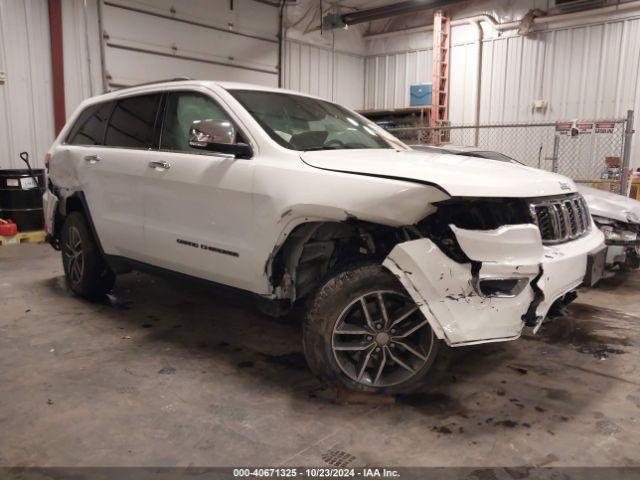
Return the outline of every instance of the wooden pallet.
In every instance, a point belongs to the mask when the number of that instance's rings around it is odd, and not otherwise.
[[[632,178],[631,183],[630,190],[630,194],[629,196],[634,199],[640,201],[640,178]]]
[[[33,231],[31,232],[21,232],[13,236],[0,236],[0,246],[11,245],[18,245],[22,243],[44,243],[46,235],[45,231]]]

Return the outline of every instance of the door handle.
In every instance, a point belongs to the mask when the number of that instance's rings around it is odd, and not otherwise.
[[[94,154],[90,155],[86,155],[83,160],[93,163],[99,162],[101,159],[102,158],[97,155]]]
[[[150,160],[149,165],[150,168],[167,170],[170,168],[170,164],[168,162],[162,161],[151,161]]]

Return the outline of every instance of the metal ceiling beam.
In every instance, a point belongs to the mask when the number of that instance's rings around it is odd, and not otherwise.
[[[440,8],[446,7],[458,3],[462,3],[462,0],[409,0],[389,5],[347,13],[341,16],[344,23],[348,25],[352,25],[412,13],[424,10]]]

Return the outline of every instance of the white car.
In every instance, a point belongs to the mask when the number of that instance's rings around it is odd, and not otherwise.
[[[578,184],[578,189],[588,203],[591,213],[596,224],[604,234],[607,247],[607,254],[606,265],[611,269],[617,267],[623,270],[636,269],[640,267],[640,202],[631,198]]]
[[[606,264],[609,276],[617,269],[626,270],[640,268],[640,202],[624,196],[582,185],[577,185],[578,190],[586,200],[590,211],[596,224],[604,234],[607,247]],[[447,144],[442,146],[420,145],[412,145],[411,148],[418,151],[469,156],[499,161],[521,164],[520,162],[499,152],[483,150],[476,147],[451,145]]]
[[[570,179],[509,163],[415,152],[388,133],[351,110],[311,96],[262,86],[208,81],[174,81],[125,89],[86,100],[75,112],[48,153],[49,185],[45,196],[47,229],[51,243],[59,247],[70,289],[90,299],[110,291],[116,275],[132,268],[182,274],[246,293],[273,313],[285,312],[297,303],[307,302],[302,336],[305,354],[312,371],[350,390],[391,392],[413,390],[425,380],[438,355],[440,342],[453,346],[518,339],[524,325],[539,326],[552,304],[583,283],[597,280],[604,264],[603,234],[593,225],[585,202]],[[556,211],[563,214],[561,223],[551,223]]]

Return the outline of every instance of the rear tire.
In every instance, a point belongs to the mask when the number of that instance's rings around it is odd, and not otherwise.
[[[303,326],[303,342],[305,355],[311,370],[325,380],[354,391],[383,393],[389,394],[408,393],[424,386],[433,376],[428,375],[438,357],[439,341],[422,313],[393,274],[377,263],[359,266],[337,273],[320,286],[310,299],[308,311]]]
[[[61,231],[61,249],[63,265],[68,285],[76,295],[92,300],[101,298],[112,289],[115,282],[115,275],[105,262],[83,214],[76,211],[70,213],[66,218]]]

